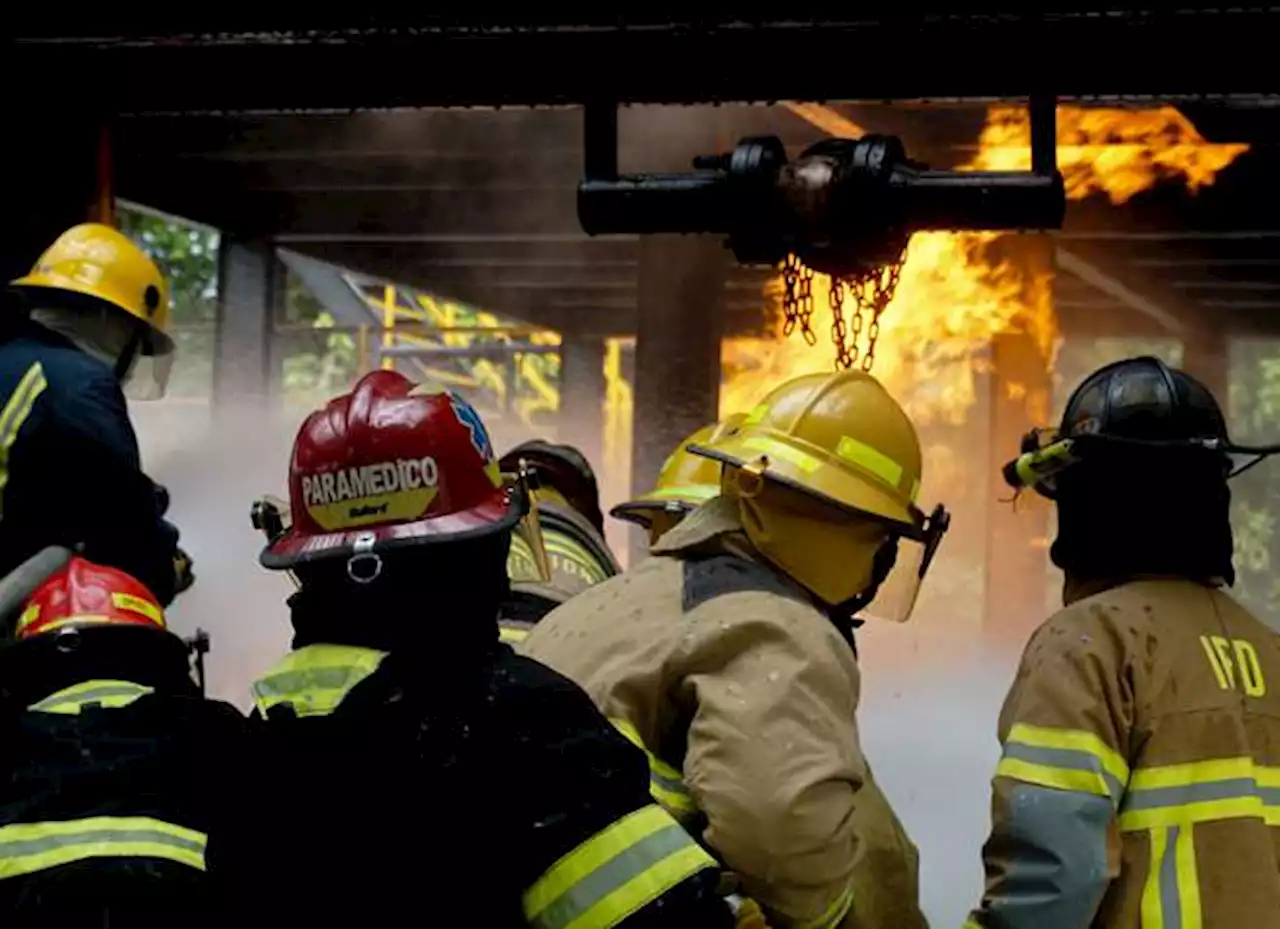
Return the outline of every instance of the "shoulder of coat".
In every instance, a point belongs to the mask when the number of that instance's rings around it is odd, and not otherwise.
[[[766,566],[730,554],[718,554],[705,557],[682,558],[681,599],[683,612],[688,613],[717,598],[738,593],[760,593],[773,595],[785,601],[809,605],[806,595],[801,589]]]
[[[1035,633],[1028,647],[1047,646],[1056,650],[1069,649],[1093,653],[1101,651],[1127,651],[1153,631],[1158,607],[1157,599],[1148,592],[1136,588],[1136,584],[1124,584],[1092,595],[1065,606],[1050,617]]]

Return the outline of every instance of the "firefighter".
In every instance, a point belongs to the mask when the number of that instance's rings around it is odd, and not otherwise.
[[[941,506],[928,518],[915,504],[921,477],[920,445],[908,417],[876,380],[860,371],[801,376],[777,387],[738,424],[689,451],[722,464],[721,493],[692,512],[654,544],[649,558],[620,577],[590,589],[548,615],[528,636],[522,650],[579,682],[611,720],[650,756],[652,792],[737,876],[744,894],[761,905],[772,925],[783,927],[923,926],[917,904],[917,852],[870,777],[856,731],[859,673],[852,641],[853,616],[871,603],[883,618],[904,618],[949,518]]]
[[[172,925],[175,915],[186,925],[216,925],[217,903],[206,880],[204,847],[245,728],[243,716],[228,704],[205,700],[191,677],[186,643],[168,630],[160,601],[139,581],[120,571],[75,557],[37,586],[0,653],[0,902],[6,926],[119,927]]]
[[[981,904],[966,924],[969,929],[1140,926],[1146,929],[1275,926],[1280,918],[1280,638],[1224,591],[1234,580],[1228,485],[1233,452],[1267,454],[1280,449],[1246,450],[1230,444],[1222,411],[1201,383],[1151,356],[1105,366],[1085,379],[1068,400],[1057,434],[1045,444],[1033,433],[1004,475],[1016,487],[1029,487],[1055,501],[1059,526],[1050,557],[1064,572],[1063,608],[1033,633],[1000,716],[1002,751],[993,782],[992,832],[984,850],[987,885]]]
[[[378,370],[304,421],[295,443],[290,470],[290,525],[262,553],[264,567],[292,572],[300,587],[290,600],[295,649],[253,686],[258,755],[246,776],[251,798],[210,844],[211,870],[245,914],[286,913],[299,925],[348,925],[354,917],[403,921],[410,912],[431,925],[573,927],[733,926],[731,910],[719,895],[715,863],[649,795],[646,761],[600,716],[582,690],[544,666],[516,655],[498,639],[497,614],[508,585],[505,566],[511,532],[527,506],[520,487],[505,482],[484,425],[473,408],[457,394],[422,392],[399,373]]]
[[[620,573],[620,567],[605,538],[597,479],[586,457],[571,446],[532,439],[514,448],[499,460],[504,473],[517,473],[522,460],[534,475],[532,496],[536,507],[536,525],[525,522],[513,536],[507,564],[512,589],[501,610],[500,633],[504,642],[520,642],[531,627],[553,608],[585,589]]]
[[[153,261],[122,233],[106,225],[82,224],[62,234],[39,259],[29,274],[9,284],[25,309],[21,317],[5,320],[0,339],[0,576],[49,545],[79,548],[94,562],[118,567],[140,580],[165,606],[192,581],[190,558],[178,547],[178,530],[163,517],[168,498],[141,470],[138,442],[128,415],[122,381],[136,394],[162,395],[174,344],[167,334],[169,307],[166,281]]]
[[[671,453],[661,467],[655,487],[649,492],[615,506],[609,513],[612,517],[639,525],[647,531],[651,545],[700,505],[720,493],[720,466],[718,462],[689,452],[690,445],[713,445],[722,434],[740,425],[746,414],[733,414],[718,423],[703,427],[689,436]]]

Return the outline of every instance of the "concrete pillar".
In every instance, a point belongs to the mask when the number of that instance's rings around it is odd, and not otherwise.
[[[640,246],[631,487],[635,494],[651,488],[666,457],[688,434],[717,419],[720,376],[720,343],[723,325],[723,293],[730,255],[718,237],[668,236],[644,236]],[[637,533],[633,534],[632,556],[638,560],[644,546]]]
[[[271,395],[270,350],[273,311],[279,285],[274,249],[269,243],[240,241],[224,235],[221,240],[218,259],[218,301],[213,366],[213,399],[215,409],[261,403]]]
[[[1008,502],[1014,494],[1000,476],[1003,464],[1018,455],[1022,436],[1032,428],[1050,426],[1052,387],[1048,358],[1033,332],[998,335],[992,343],[992,372],[989,378],[991,407],[990,444],[986,471],[989,483],[984,602],[984,637],[992,647],[1004,650],[1021,648],[1032,630],[1044,620],[1047,601],[1049,503],[1029,490],[1019,495],[1015,505]],[[1028,283],[1026,298],[1029,306],[1050,298],[1036,289],[1051,284],[1053,254],[1051,241],[1045,236],[1009,237],[1003,250],[1026,270]]]
[[[565,332],[561,341],[559,440],[577,447],[599,472],[603,465],[604,396],[605,392],[604,363],[604,339],[600,337],[585,337]]]
[[[11,100],[14,114],[21,113],[22,131],[7,145],[5,170],[10,182],[5,191],[6,215],[0,249],[0,284],[28,272],[39,256],[61,232],[79,223],[94,220],[102,221],[99,183],[107,178],[100,178],[100,145],[103,121],[94,114],[81,115],[60,108],[56,116],[42,115],[39,108]],[[109,167],[109,160],[103,159],[104,166]]]

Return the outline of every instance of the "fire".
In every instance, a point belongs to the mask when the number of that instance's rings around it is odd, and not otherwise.
[[[1048,360],[1058,339],[1051,298],[1052,267],[1044,241],[986,233],[917,233],[911,240],[895,296],[883,314],[873,370],[919,424],[960,424],[976,400],[975,375],[984,367],[984,354],[994,335],[1022,332],[1032,336]],[[1144,110],[1060,107],[1058,159],[1070,200],[1102,194],[1118,205],[1165,178],[1179,178],[1193,191],[1208,184],[1248,146],[1208,144],[1185,117],[1172,107]],[[814,275],[812,327],[820,342],[812,348],[797,334],[782,338],[781,278],[769,286],[766,296],[778,310],[776,336],[770,339],[731,339],[724,342],[721,415],[748,408],[781,379],[832,368],[830,278]],[[974,156],[958,170],[1026,170],[1030,163],[1028,118],[1024,107],[991,107]],[[830,131],[841,131],[840,119],[821,118],[826,108],[792,107],[796,113]],[[844,305],[847,322],[856,304],[846,288]]]

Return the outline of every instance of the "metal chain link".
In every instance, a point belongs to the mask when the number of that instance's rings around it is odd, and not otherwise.
[[[817,337],[812,331],[811,322],[813,310],[812,283],[814,272],[803,264],[797,256],[789,254],[784,265],[785,292],[783,306],[785,320],[783,330],[784,337],[789,337],[799,323],[804,340],[811,346],[816,345]]]
[[[836,351],[835,366],[838,371],[851,369],[861,361],[861,370],[869,372],[874,362],[876,345],[880,332],[880,318],[896,292],[906,254],[906,248],[891,265],[865,268],[847,276],[832,275],[828,298],[833,320],[831,335]],[[813,305],[811,289],[814,272],[808,268],[794,255],[788,255],[783,269],[785,288],[783,307],[785,320],[783,330],[784,337],[789,337],[798,325],[807,344],[815,346],[817,339],[811,328]],[[845,289],[846,285],[854,297],[855,311],[848,324],[844,317]],[[865,325],[867,342],[865,353],[859,347]],[[865,323],[864,309],[870,311],[870,323]]]

